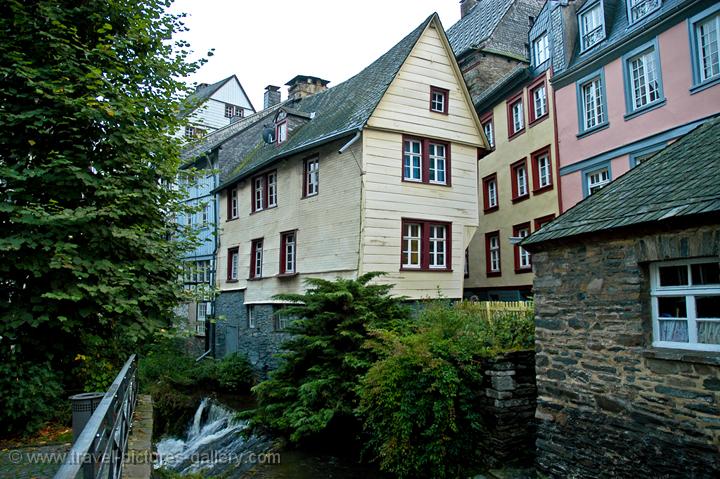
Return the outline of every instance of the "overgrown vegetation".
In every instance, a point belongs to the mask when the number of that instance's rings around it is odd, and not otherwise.
[[[307,444],[319,440],[325,443],[353,441],[360,430],[360,422],[355,412],[358,402],[357,385],[376,358],[376,352],[364,347],[372,329],[398,330],[410,319],[410,311],[399,299],[389,296],[391,286],[369,284],[377,274],[367,274],[355,280],[339,279],[333,282],[316,279],[308,280],[309,289],[304,295],[282,295],[282,299],[299,303],[283,310],[289,315],[297,318],[288,329],[294,335],[285,345],[284,361],[271,377],[254,388],[259,404],[252,418],[254,424],[284,435],[294,442]]]
[[[221,360],[205,359],[199,362],[185,352],[182,338],[168,337],[157,341],[140,360],[138,372],[141,390],[152,395],[155,414],[154,430],[158,435],[167,434],[178,436],[183,434],[201,398],[207,395],[228,394],[248,394],[254,382],[253,370],[246,358],[237,354],[228,356]]]
[[[447,478],[467,476],[482,460],[477,454],[485,427],[476,399],[483,386],[483,361],[504,352],[534,348],[533,310],[496,312],[490,315],[480,304],[463,302],[454,304],[447,300],[429,301],[418,310],[414,319],[402,299],[389,296],[390,287],[369,284],[375,274],[369,274],[356,280],[311,281],[307,294],[282,297],[302,304],[287,308],[288,313],[298,318],[291,327],[294,337],[286,345],[285,361],[270,379],[253,388],[260,404],[251,417],[254,426],[267,428],[301,445],[312,443],[357,445],[364,442],[366,457],[400,478]]]
[[[361,400],[357,413],[363,419],[367,435],[366,452],[384,471],[391,472],[401,478],[451,478],[467,476],[483,459],[476,456],[485,429],[482,412],[478,406],[477,395],[483,388],[483,360],[503,352],[532,348],[534,344],[532,313],[508,313],[489,318],[478,304],[462,303],[455,305],[435,303],[420,312],[414,331],[406,335],[378,330],[370,346],[381,357],[368,371],[358,388]]]
[[[188,88],[181,81],[199,65],[187,62],[187,43],[171,41],[174,33],[184,29],[180,17],[166,13],[169,0],[138,0],[130,2],[41,0],[34,1],[8,0],[0,2],[0,31],[4,32],[0,48],[0,128],[4,135],[0,147],[0,363],[4,369],[0,383],[1,412],[2,433],[13,434],[33,429],[51,414],[52,399],[87,390],[105,389],[127,358],[159,328],[169,326],[183,291],[179,284],[180,262],[186,243],[167,241],[179,232],[173,216],[180,210],[179,193],[168,186],[174,181],[179,161],[179,142],[167,134],[182,126],[178,115]]]

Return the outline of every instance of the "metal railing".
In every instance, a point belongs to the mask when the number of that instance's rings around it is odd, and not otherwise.
[[[137,377],[137,357],[133,354],[127,361],[95,410],[70,450],[65,460],[53,479],[91,479],[98,478],[117,479],[121,476],[124,456],[127,451],[128,438],[133,414],[136,405],[138,388]]]

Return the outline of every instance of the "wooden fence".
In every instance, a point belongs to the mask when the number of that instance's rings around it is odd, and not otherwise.
[[[501,301],[463,301],[459,307],[482,314],[487,318],[491,320],[500,319],[512,315],[534,315],[534,303],[531,301],[515,301],[511,302]]]

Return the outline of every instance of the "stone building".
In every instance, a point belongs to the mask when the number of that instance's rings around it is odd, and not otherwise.
[[[720,119],[714,119],[683,137],[539,230],[521,244],[534,254],[536,315],[536,366],[538,393],[537,465],[541,472],[551,477],[720,478]]]

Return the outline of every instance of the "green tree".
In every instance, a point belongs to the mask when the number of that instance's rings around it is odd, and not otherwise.
[[[187,61],[187,43],[171,39],[174,33],[183,29],[182,17],[166,13],[171,1],[157,0],[32,0],[6,0],[0,3],[0,130],[0,279],[0,362],[18,364],[50,364],[64,374],[65,388],[76,388],[68,374],[82,359],[112,370],[157,328],[168,326],[181,293],[178,282],[183,243],[167,241],[178,233],[174,220],[180,193],[167,186],[174,182],[179,162],[179,142],[168,134],[181,126],[178,114],[187,91],[181,80],[199,66]],[[15,392],[2,390],[2,398]]]
[[[295,442],[307,442],[320,439],[326,443],[338,438],[352,441],[361,426],[354,412],[358,401],[356,389],[361,379],[376,358],[375,352],[364,347],[372,329],[400,329],[409,321],[410,311],[399,298],[390,296],[391,285],[368,284],[379,273],[369,273],[355,280],[341,279],[332,282],[318,279],[307,280],[310,288],[305,294],[280,295],[279,298],[297,303],[282,312],[296,318],[287,330],[294,335],[284,345],[283,362],[270,378],[254,388],[260,406],[254,411],[253,422],[255,426],[262,426],[285,435]]]

